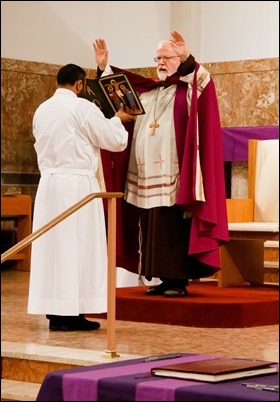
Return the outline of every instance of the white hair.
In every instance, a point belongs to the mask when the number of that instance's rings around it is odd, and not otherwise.
[[[162,47],[167,45],[171,45],[172,42],[169,40],[161,40],[158,44],[157,50],[158,49],[162,48]]]

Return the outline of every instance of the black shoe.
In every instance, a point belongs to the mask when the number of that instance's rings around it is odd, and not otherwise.
[[[96,330],[100,328],[100,324],[98,322],[85,320],[84,322],[76,323],[71,324],[61,325],[59,330],[62,331],[81,331]]]
[[[60,325],[58,324],[52,323],[50,320],[49,326],[49,330],[54,331],[59,331],[60,329]]]
[[[61,316],[47,315],[47,318],[50,320],[49,325],[49,329],[53,331],[81,331],[96,330],[100,328],[100,324],[98,322],[86,320],[84,316],[83,315],[75,316]]]
[[[55,331],[55,330],[59,330],[61,322],[62,317],[54,315],[46,315],[46,317],[49,321],[49,329]]]
[[[163,282],[159,285],[150,287],[146,290],[145,294],[148,295],[163,295],[166,290],[168,289],[167,285]]]
[[[171,288],[173,289],[169,289],[164,292],[164,296],[167,297],[172,298],[179,297],[183,297],[188,295],[188,293],[186,289],[184,288]]]

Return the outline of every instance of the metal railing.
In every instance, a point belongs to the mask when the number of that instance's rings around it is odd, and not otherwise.
[[[118,357],[116,350],[115,322],[116,316],[116,198],[120,198],[123,197],[123,193],[117,192],[102,192],[100,193],[92,193],[70,207],[46,224],[20,241],[1,255],[1,264],[15,254],[30,244],[39,237],[82,207],[95,198],[104,198],[108,199],[108,231],[107,238],[108,260],[107,304],[107,347],[104,354],[108,357]]]

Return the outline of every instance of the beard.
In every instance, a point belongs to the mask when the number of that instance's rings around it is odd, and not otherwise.
[[[166,71],[157,71],[157,75],[160,80],[162,81],[166,80],[166,79],[168,76],[168,72]]]
[[[158,68],[157,70],[157,74],[158,78],[162,81],[166,80],[167,77],[173,75],[176,71],[177,73],[177,67],[174,71],[161,68]]]
[[[84,98],[86,94],[86,86],[84,86],[77,95],[77,97]]]

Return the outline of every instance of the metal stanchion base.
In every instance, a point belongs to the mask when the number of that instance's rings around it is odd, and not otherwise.
[[[105,350],[105,355],[103,355],[103,357],[114,358],[120,357],[119,353],[118,355],[116,351],[113,351]]]

